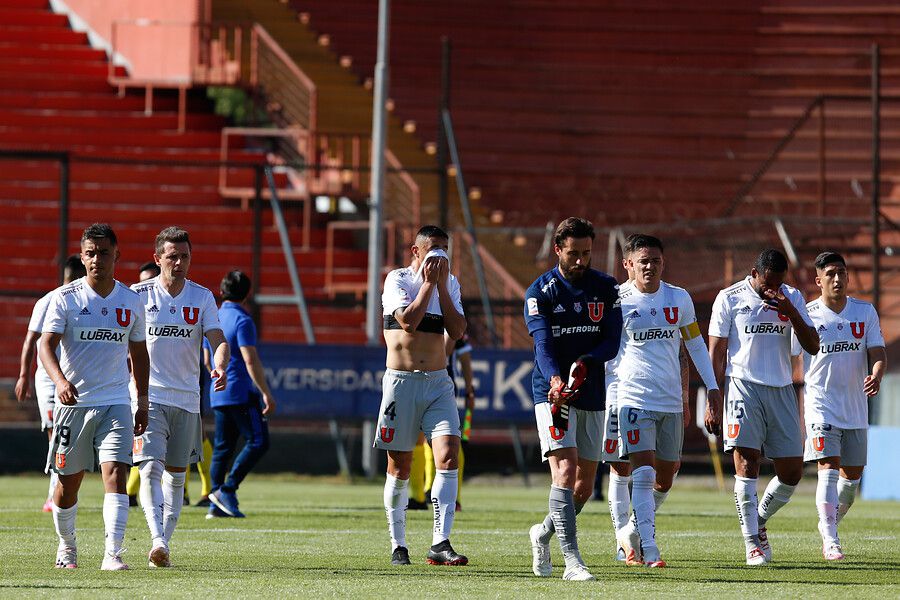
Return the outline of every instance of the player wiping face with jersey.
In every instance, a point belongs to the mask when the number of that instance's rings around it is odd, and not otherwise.
[[[748,278],[719,292],[713,306],[709,331],[710,354],[719,384],[728,381],[724,417],[725,450],[734,453],[735,475],[735,499],[745,544],[747,565],[755,566],[771,561],[771,547],[767,536],[766,523],[790,498],[802,474],[802,441],[796,395],[791,384],[791,334],[795,334],[801,346],[813,355],[819,351],[819,338],[806,310],[806,304],[800,292],[783,283],[788,269],[787,259],[781,252],[772,249],[761,252]],[[758,506],[756,487],[762,450],[773,461],[776,473]],[[717,402],[708,402],[705,423],[710,432],[721,432],[722,421],[721,408]]]
[[[558,265],[535,280],[526,292],[524,311],[525,323],[534,340],[535,362],[532,378],[532,386],[536,420],[544,459],[549,463],[553,480],[550,493],[548,516],[530,530],[534,574],[549,577],[552,568],[549,558],[549,541],[555,530],[566,560],[565,579],[583,580],[594,579],[585,566],[578,550],[575,517],[592,493],[597,464],[601,456],[605,391],[604,363],[617,355],[621,333],[622,319],[616,281],[610,276],[590,268],[594,230],[589,221],[571,216],[557,226],[554,248],[558,258]],[[587,368],[587,374],[578,394],[567,399],[564,385],[573,365],[580,361]],[[553,419],[561,413],[556,408],[571,398],[572,402],[567,424]]]
[[[386,366],[374,446],[388,452],[388,463],[383,499],[388,522],[392,548],[392,565],[410,565],[409,553],[406,543],[406,513],[413,451],[420,431],[429,439],[434,453],[436,470],[431,496],[434,518],[432,545],[426,556],[428,564],[458,566],[466,565],[469,558],[454,551],[449,539],[455,515],[458,485],[458,458],[460,443],[460,425],[452,381],[446,369],[445,334],[452,340],[460,339],[467,326],[462,307],[460,288],[456,277],[451,274],[448,256],[449,238],[443,230],[433,225],[419,229],[411,249],[412,261],[409,267],[392,271],[386,278],[382,297],[384,334],[387,350]]]

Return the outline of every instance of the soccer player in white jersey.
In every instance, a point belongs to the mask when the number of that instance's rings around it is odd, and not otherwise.
[[[149,369],[143,308],[136,293],[114,279],[114,269],[120,255],[115,234],[108,224],[94,224],[84,231],[81,241],[81,259],[87,270],[86,276],[58,289],[49,305],[43,326],[39,356],[55,386],[58,404],[55,410],[53,437],[49,450],[47,470],[54,469],[58,476],[52,511],[59,542],[56,561],[57,568],[75,568],[77,564],[76,532],[75,527],[79,489],[85,472],[99,463],[105,492],[103,510],[105,529],[105,549],[101,570],[122,570],[128,568],[121,557],[128,512],[128,499],[124,489],[132,460],[132,436],[143,434],[147,423],[147,392]],[[132,417],[127,360],[129,353],[138,394],[138,408]],[[59,360],[56,355],[58,345],[61,349]]]
[[[37,368],[34,374],[34,393],[31,389],[31,372],[38,349],[43,324],[49,302],[53,297],[55,290],[48,293],[37,301],[34,307],[20,357],[20,373],[14,390],[19,403],[35,398],[38,405],[41,427],[48,434],[48,441],[52,440],[52,436],[55,387],[39,359],[37,363]],[[64,267],[64,285],[85,276],[86,272],[79,255],[75,254],[68,257]],[[43,506],[43,512],[52,512],[53,494],[57,478],[55,471],[51,471],[48,495]]]
[[[229,348],[218,321],[218,311],[213,294],[207,289],[187,279],[192,248],[188,232],[177,227],[167,227],[156,236],[154,259],[161,271],[159,276],[131,286],[139,296],[145,312],[147,328],[147,344],[151,365],[149,385],[149,421],[146,431],[134,440],[134,462],[139,465],[141,480],[141,502],[150,530],[152,546],[149,555],[149,567],[171,567],[169,545],[183,505],[183,493],[187,467],[200,459],[202,448],[202,425],[200,415],[200,364],[203,336],[208,339],[213,350],[214,368],[210,373],[216,392],[226,388],[225,370],[230,359]]]
[[[806,437],[805,460],[818,462],[818,481],[815,500],[819,518],[818,526],[823,542],[823,555],[826,560],[840,560],[844,557],[837,529],[838,523],[853,503],[867,457],[868,398],[878,393],[886,365],[885,345],[877,312],[871,304],[847,295],[848,273],[844,258],[838,252],[822,252],[815,260],[816,282],[821,291],[820,297],[806,305],[809,315],[820,337],[819,353],[811,357],[806,355],[804,406]],[[796,335],[793,340],[795,353],[801,351]]]
[[[640,537],[640,548],[634,547],[633,531],[617,532],[617,537],[624,546],[627,566],[644,565],[650,567],[666,567],[655,540],[655,512],[666,498],[680,465],[685,413],[690,413],[682,395],[682,378],[679,354],[682,339],[708,390],[709,397],[715,402],[720,399],[713,369],[697,323],[692,299],[686,291],[660,280],[664,269],[663,245],[659,239],[648,235],[634,235],[625,248],[634,278],[632,284],[619,291],[624,323],[616,375],[618,380],[616,395],[622,456],[627,455],[632,469],[632,501],[636,531]]]
[[[434,456],[436,473],[431,493],[434,521],[431,546],[425,561],[434,565],[464,566],[469,559],[453,550],[449,539],[454,519],[458,485],[458,459],[461,431],[453,384],[446,368],[447,361],[444,333],[456,341],[464,334],[467,324],[462,308],[460,287],[456,277],[451,274],[447,251],[449,243],[448,235],[438,227],[429,225],[420,229],[411,248],[412,261],[409,267],[392,271],[386,277],[382,299],[384,336],[387,347],[386,367],[374,447],[388,451],[388,460],[383,499],[392,547],[391,563],[395,565],[410,565],[406,536],[406,516],[413,449],[421,430],[430,441]]]
[[[747,278],[719,292],[714,302],[709,329],[710,356],[720,385],[728,378],[724,419],[725,450],[732,453],[736,472],[734,494],[746,551],[746,563],[754,567],[771,561],[771,549],[766,528],[767,521],[788,502],[802,476],[803,439],[800,424],[797,397],[792,384],[791,337],[793,331],[803,349],[812,354],[819,352],[819,337],[808,315],[804,298],[799,291],[783,283],[788,267],[786,257],[778,250],[768,249],[761,253]],[[757,487],[762,450],[773,462],[776,475],[768,485],[761,501],[757,502]],[[706,428],[712,433],[721,433],[723,425],[721,403],[708,401],[705,417]]]

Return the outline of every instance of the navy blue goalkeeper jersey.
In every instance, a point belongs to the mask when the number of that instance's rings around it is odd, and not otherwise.
[[[573,362],[583,355],[589,354],[595,359],[579,396],[572,405],[582,410],[603,410],[605,406],[605,377],[604,364],[618,353],[623,322],[618,293],[618,285],[613,277],[589,268],[577,282],[568,282],[556,266],[536,279],[526,291],[524,318],[529,333],[535,340],[535,364],[532,377],[533,399],[535,403],[546,402],[550,387],[549,380],[555,369],[565,383]]]

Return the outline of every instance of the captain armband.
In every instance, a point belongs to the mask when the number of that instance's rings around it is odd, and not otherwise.
[[[701,334],[700,329],[698,323],[695,321],[688,325],[680,328],[681,335],[684,340],[690,340],[699,337]]]

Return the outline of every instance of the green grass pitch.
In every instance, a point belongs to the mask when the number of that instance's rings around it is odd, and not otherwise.
[[[380,483],[348,485],[334,480],[252,475],[240,490],[241,506],[249,518],[206,521],[204,509],[185,507],[172,547],[173,569],[153,571],[147,567],[148,531],[141,509],[131,509],[126,537],[127,559],[131,572],[99,572],[103,543],[100,481],[94,474],[84,480],[78,518],[79,568],[74,571],[54,570],[56,538],[50,516],[40,511],[47,480],[37,476],[0,477],[0,597],[109,598],[209,598],[251,597],[268,600],[285,597],[417,598],[440,597],[512,598],[529,597],[708,598],[900,598],[900,503],[858,501],[840,527],[847,560],[833,565],[822,560],[810,479],[769,525],[775,563],[758,569],[743,566],[743,550],[731,494],[714,492],[701,478],[680,478],[657,518],[658,541],[669,568],[658,570],[625,567],[613,559],[614,541],[606,502],[590,502],[578,520],[581,550],[597,582],[564,582],[558,565],[552,578],[540,579],[531,575],[528,527],[542,517],[547,505],[547,479],[540,476],[530,489],[499,478],[465,486],[452,540],[456,549],[470,557],[469,567],[433,567],[423,563],[430,540],[430,513],[423,511],[409,512],[408,538],[413,566],[391,567]],[[555,539],[551,547],[556,565],[562,562]]]

